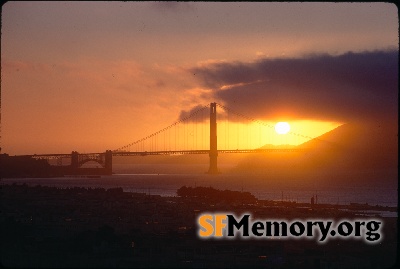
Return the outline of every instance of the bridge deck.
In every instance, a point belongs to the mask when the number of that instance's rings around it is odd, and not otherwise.
[[[112,156],[136,156],[159,155],[176,155],[199,154],[209,154],[210,150],[179,150],[177,151],[153,151],[131,152],[122,151],[116,152],[112,152]],[[254,149],[218,150],[218,153],[261,153],[282,152],[301,152],[305,150],[301,149],[292,148],[284,149],[280,149],[273,148],[269,149]],[[66,158],[70,158],[72,154],[36,154],[34,155],[22,155],[24,156],[31,157],[37,159],[51,159]],[[104,152],[100,153],[79,153],[79,155],[91,156],[100,155],[104,155]]]
[[[152,151],[138,152],[113,152],[113,156],[136,156],[157,155],[174,155],[195,154],[209,154],[210,150],[182,150],[180,151],[158,151],[150,152]],[[299,152],[304,150],[294,149],[244,149],[242,150],[218,150],[218,153],[258,153],[279,152]]]

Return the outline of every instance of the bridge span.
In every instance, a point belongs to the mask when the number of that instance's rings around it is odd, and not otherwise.
[[[102,153],[79,153],[75,151],[69,154],[46,154],[24,155],[22,156],[30,157],[35,159],[56,160],[58,166],[62,166],[63,160],[70,159],[70,166],[68,170],[68,174],[74,175],[90,173],[93,169],[82,168],[83,165],[88,162],[96,162],[102,167],[97,169],[96,174],[112,175],[112,157],[123,156],[121,157],[138,156],[147,156],[162,155],[166,156],[183,155],[210,154],[210,150],[189,150],[167,151],[145,151],[141,152],[113,151],[109,150]],[[305,150],[292,148],[293,149],[280,149],[273,148],[269,149],[257,149],[217,150],[217,154],[224,153],[222,154],[233,153],[262,153],[285,152],[301,152]],[[213,174],[219,173],[217,169],[216,173],[208,171],[208,173]]]
[[[219,172],[217,163],[218,155],[222,153],[261,153],[284,152],[299,152],[304,150],[296,148],[270,148],[242,149],[218,149],[217,128],[217,105],[227,111],[231,111],[224,107],[214,102],[207,106],[201,108],[184,118],[165,128],[142,139],[130,144],[116,150],[108,150],[104,152],[92,153],[78,153],[76,150],[69,154],[46,154],[24,155],[35,159],[56,160],[58,166],[62,166],[63,159],[70,159],[70,164],[66,170],[71,174],[86,174],[92,172],[86,168],[81,167],[88,162],[95,162],[101,166],[95,173],[98,174],[112,174],[112,160],[113,156],[137,156],[160,155],[174,155],[197,154],[209,154],[209,168],[207,173],[212,174],[218,174]],[[193,121],[193,117],[204,111],[209,107],[210,110],[209,115],[209,149],[193,150],[161,150],[153,148],[147,151],[143,149],[141,150],[130,151],[130,147],[140,145],[143,141],[150,140],[160,134],[164,134],[164,143],[166,140],[165,132],[179,125],[179,123],[187,121]],[[247,120],[256,121],[242,115],[238,115],[246,118]],[[175,129],[175,143],[177,140]],[[193,134],[185,133],[189,135],[193,136]],[[187,137],[182,139],[188,139]],[[295,135],[302,136],[297,134]]]

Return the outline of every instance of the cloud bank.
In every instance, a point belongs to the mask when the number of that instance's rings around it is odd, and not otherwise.
[[[398,107],[398,50],[352,53],[350,52],[335,56],[326,54],[322,55],[311,55],[300,58],[284,58],[270,59],[266,58],[249,63],[241,62],[222,62],[212,63],[191,68],[187,71],[196,76],[203,87],[213,90],[212,98],[230,108],[245,112],[255,118],[264,119],[274,119],[279,118],[328,120],[345,122],[397,119]]]

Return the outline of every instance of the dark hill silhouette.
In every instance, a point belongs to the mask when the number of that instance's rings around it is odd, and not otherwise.
[[[316,157],[337,162],[330,165],[336,166],[338,164],[350,169],[384,169],[397,168],[398,148],[397,125],[363,124],[345,124],[317,138],[300,145],[299,148],[310,149]]]
[[[322,177],[338,180],[349,180],[353,181],[364,180],[397,180],[398,158],[398,147],[397,124],[345,124],[312,140],[298,146],[298,148],[307,150],[305,153],[270,153],[248,156],[240,162],[235,171],[240,172],[252,172],[266,174],[271,177],[282,178],[290,178],[291,180]]]

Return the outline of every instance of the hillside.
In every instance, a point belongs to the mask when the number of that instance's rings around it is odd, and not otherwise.
[[[299,149],[305,150],[305,152],[297,153],[270,153],[248,156],[242,160],[234,170],[236,172],[251,172],[264,174],[281,178],[289,178],[293,180],[308,178],[330,178],[356,181],[361,180],[373,180],[386,179],[397,180],[398,158],[398,150],[397,125],[351,124],[345,124],[312,140],[298,146]]]
[[[299,148],[310,150],[310,154],[316,157],[332,161],[330,165],[334,166],[340,164],[349,169],[384,169],[397,168],[398,158],[398,147],[397,126],[389,126],[369,124],[345,124],[317,138],[300,145]]]

